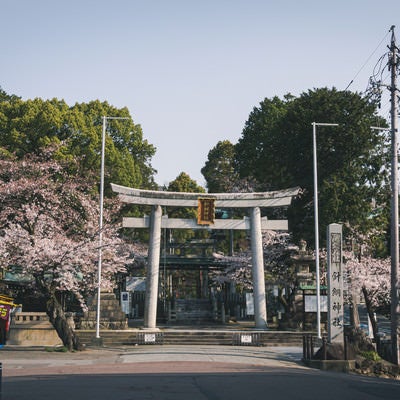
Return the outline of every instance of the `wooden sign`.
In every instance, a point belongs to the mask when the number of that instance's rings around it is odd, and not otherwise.
[[[197,223],[200,225],[210,225],[214,224],[215,212],[215,199],[211,198],[198,198],[198,206]]]

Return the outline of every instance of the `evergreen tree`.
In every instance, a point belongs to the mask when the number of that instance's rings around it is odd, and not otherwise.
[[[308,91],[297,98],[288,95],[283,101],[276,98],[270,100],[266,99],[250,115],[236,148],[236,165],[241,176],[254,176],[261,188],[276,190],[300,185],[302,192],[289,209],[289,223],[295,239],[304,238],[309,243],[313,242],[314,223],[312,122],[327,123],[338,123],[338,127],[318,127],[317,132],[318,183],[321,239],[323,244],[326,225],[335,222],[343,222],[347,226],[357,227],[361,231],[368,230],[378,222],[383,230],[388,222],[389,193],[389,166],[387,137],[380,132],[374,131],[370,127],[376,125],[385,126],[385,121],[378,117],[376,107],[358,94],[347,91],[323,88]],[[379,207],[379,218],[371,218]]]
[[[235,153],[235,146],[230,141],[227,140],[218,142],[216,146],[208,152],[208,159],[201,171],[206,180],[207,184],[208,192],[213,193],[229,192],[231,190],[232,182],[238,182],[238,177],[234,167]]]

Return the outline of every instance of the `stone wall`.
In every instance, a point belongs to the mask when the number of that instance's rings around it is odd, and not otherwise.
[[[62,342],[54,328],[50,322],[46,313],[44,312],[17,312],[13,317],[10,325],[9,338],[6,343],[10,345],[35,346],[53,346],[62,345]]]
[[[120,330],[128,328],[128,321],[125,314],[122,310],[120,305],[114,293],[101,292],[100,297],[101,304],[100,311],[100,329]],[[88,300],[88,310],[80,320],[77,328],[87,330],[96,328],[97,316],[97,293],[93,298]]]

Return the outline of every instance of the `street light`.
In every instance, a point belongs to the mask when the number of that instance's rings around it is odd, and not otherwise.
[[[103,116],[102,118],[103,122],[102,127],[102,135],[101,158],[100,185],[100,202],[99,206],[100,210],[99,221],[99,244],[98,267],[98,273],[97,282],[98,286],[97,291],[97,298],[96,321],[96,340],[100,340],[100,306],[101,284],[102,262],[102,253],[103,231],[103,215],[104,193],[104,177],[105,145],[105,141],[107,120],[129,120],[129,117],[111,117]]]
[[[315,232],[315,253],[316,275],[316,284],[317,316],[317,334],[318,338],[321,338],[321,320],[320,316],[321,312],[320,297],[320,282],[319,259],[319,233],[318,210],[318,191],[317,168],[317,159],[316,136],[316,126],[337,126],[340,124],[330,123],[320,123],[312,122],[313,130],[313,163],[314,185],[314,210]]]

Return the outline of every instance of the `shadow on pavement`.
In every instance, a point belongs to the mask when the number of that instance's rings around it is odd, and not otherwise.
[[[351,375],[324,372],[317,370],[277,368],[263,366],[261,372],[256,369],[248,372],[210,373],[136,373],[88,374],[72,375],[68,374],[7,377],[3,380],[3,400],[53,399],[60,400],[86,400],[90,399],[107,400],[155,399],[160,400],[219,400],[286,399],[307,400],[319,397],[318,393],[326,400],[333,399],[372,400],[377,399],[396,400],[400,399],[400,382],[381,380]]]

